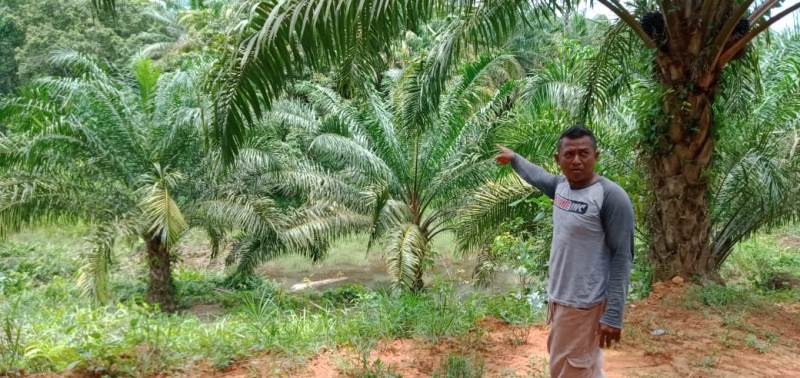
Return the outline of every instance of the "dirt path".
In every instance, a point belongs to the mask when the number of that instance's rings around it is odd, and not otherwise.
[[[693,308],[685,301],[685,290],[680,285],[657,283],[651,298],[631,304],[628,310],[623,344],[605,353],[606,373],[610,377],[800,377],[800,304],[754,308],[741,312],[722,313],[708,306]],[[547,331],[543,326],[515,327],[493,319],[484,319],[478,331],[457,339],[443,339],[436,342],[416,339],[385,340],[379,343],[370,355],[370,362],[378,359],[393,372],[405,377],[430,377],[450,354],[460,354],[471,360],[484,362],[484,377],[545,377],[547,361],[546,345]],[[290,373],[276,373],[277,360],[266,356],[243,362],[226,372],[218,372],[213,375],[226,378],[264,376],[313,377],[317,378],[354,376],[360,364],[353,350],[341,348],[333,351],[324,351],[303,364],[289,369]],[[656,336],[651,333],[656,330],[664,333]]]

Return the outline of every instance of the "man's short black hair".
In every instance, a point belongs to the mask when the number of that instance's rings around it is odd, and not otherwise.
[[[597,150],[597,141],[592,131],[588,129],[582,125],[574,125],[562,132],[558,140],[557,150],[560,150],[561,145],[563,139],[577,139],[585,137],[589,137],[591,141],[593,149]]]

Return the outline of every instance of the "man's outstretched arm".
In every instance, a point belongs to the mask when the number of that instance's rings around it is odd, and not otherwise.
[[[498,146],[500,153],[496,158],[497,163],[502,165],[510,163],[515,172],[525,181],[538,189],[552,199],[555,194],[556,187],[559,181],[558,176],[552,175],[541,167],[532,163],[513,151],[503,146]]]

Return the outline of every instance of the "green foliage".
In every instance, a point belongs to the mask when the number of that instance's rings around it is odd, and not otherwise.
[[[343,286],[328,290],[323,293],[321,297],[330,307],[347,307],[355,305],[362,301],[363,299],[368,298],[369,292],[364,286],[356,284],[348,284]]]
[[[14,53],[15,49],[23,43],[25,36],[19,25],[17,20],[10,16],[10,10],[5,7],[0,7],[0,97],[13,91],[18,84],[17,72],[18,66]]]
[[[57,277],[69,278],[76,273],[80,265],[80,260],[67,248],[72,246],[36,246],[12,241],[0,242],[0,265],[2,269],[0,276],[7,275],[15,275],[24,276],[31,280],[36,285],[45,284]]]
[[[31,2],[14,0],[7,3],[13,17],[24,34],[24,40],[16,50],[15,58],[18,68],[17,75],[21,84],[26,84],[37,77],[56,75],[64,72],[61,67],[51,65],[48,59],[55,50],[71,49],[88,55],[95,56],[101,61],[120,67],[128,63],[130,57],[147,43],[153,42],[152,35],[159,31],[159,26],[142,11],[149,5],[146,1],[134,0],[120,9],[115,19],[93,17],[91,10],[81,0],[47,0]]]
[[[737,245],[731,256],[721,268],[721,275],[729,283],[748,284],[765,294],[777,291],[782,291],[800,288],[800,256],[797,255],[796,250],[780,244],[780,237],[783,233],[779,231],[772,235],[759,235]],[[796,232],[796,227],[784,228],[790,235]]]
[[[634,258],[630,280],[631,287],[628,296],[629,300],[633,300],[646,298],[650,295],[653,281],[653,269],[650,263],[647,251],[648,246],[644,243],[638,243]]]
[[[371,88],[365,101],[347,100],[329,88],[308,83],[297,86],[296,91],[307,99],[311,106],[300,101],[276,103],[275,109],[266,115],[266,129],[275,132],[287,128],[306,132],[305,136],[297,136],[297,142],[307,143],[308,158],[288,162],[286,167],[272,169],[278,181],[275,186],[280,193],[320,201],[302,212],[300,220],[290,221],[284,237],[293,248],[313,246],[310,251],[324,251],[324,242],[355,233],[370,233],[368,248],[382,241],[388,256],[389,269],[397,286],[419,290],[423,287],[422,274],[433,256],[429,246],[434,237],[453,228],[455,221],[471,203],[470,193],[479,189],[494,174],[493,152],[496,133],[511,115],[519,95],[517,86],[518,68],[510,56],[481,56],[477,61],[463,65],[461,74],[450,79],[439,109],[426,109],[418,104],[422,100],[419,84],[425,63],[418,61],[408,66],[382,90]],[[243,249],[239,258],[248,264],[263,261],[271,256]],[[488,227],[484,221],[475,227]],[[249,160],[249,151],[242,157]]]
[[[22,332],[22,328],[18,319],[19,314],[18,310],[19,306],[18,302],[0,307],[3,311],[3,315],[0,319],[0,372],[14,372],[20,364],[25,355],[24,342]]]
[[[324,345],[358,343],[385,338],[421,336],[433,338],[461,335],[471,330],[477,320],[487,315],[494,304],[476,295],[457,299],[449,288],[430,294],[404,294],[397,298],[387,293],[371,292],[353,307],[345,309],[328,308],[323,310],[310,304],[301,305],[276,299],[285,294],[255,291],[242,295],[224,315],[212,320],[203,321],[192,315],[167,316],[156,312],[151,308],[131,302],[110,307],[91,308],[85,302],[62,291],[60,306],[50,306],[50,301],[41,296],[41,289],[23,293],[26,301],[16,312],[14,327],[23,331],[17,348],[30,351],[2,368],[35,371],[63,370],[68,367],[100,374],[146,374],[178,367],[199,358],[207,358],[221,367],[240,356],[267,349],[295,355],[309,355]]]
[[[207,193],[208,176],[215,168],[202,145],[203,121],[207,100],[197,94],[200,78],[200,71],[162,73],[146,59],[139,60],[131,67],[133,79],[105,68],[92,58],[71,50],[64,50],[52,56],[52,63],[73,74],[66,76],[41,79],[19,97],[6,100],[0,109],[12,132],[0,137],[3,150],[0,179],[0,237],[32,225],[65,223],[81,220],[92,225],[89,240],[93,245],[80,279],[99,302],[109,298],[107,280],[113,245],[119,236],[160,238],[167,247],[172,245],[188,226],[182,210],[196,203]],[[182,177],[188,178],[189,183],[179,182]]]
[[[798,219],[799,214],[795,206],[786,206],[800,200],[800,190],[796,184],[800,178],[800,156],[796,152],[796,141],[797,118],[800,113],[800,63],[796,56],[800,49],[800,37],[789,33],[749,59],[734,65],[730,76],[725,76],[723,84],[728,93],[715,105],[716,123],[719,127],[716,150],[718,155],[713,164],[711,212],[714,235],[713,240],[713,252],[724,260],[733,250],[735,245],[759,230],[783,225]]]
[[[484,364],[481,362],[475,362],[462,355],[450,354],[439,369],[433,374],[433,377],[440,378],[479,378],[484,376]]]
[[[694,296],[701,303],[705,305],[720,308],[735,305],[741,305],[745,303],[749,303],[750,296],[744,291],[712,283],[705,286],[693,286],[690,291],[690,296]]]
[[[496,236],[486,252],[480,255],[480,261],[476,269],[477,276],[489,275],[488,279],[499,268],[507,267],[518,274],[521,288],[526,295],[534,286],[546,280],[550,249],[550,240],[552,233],[552,227],[545,214],[551,202],[545,195],[536,198],[527,200],[529,206],[524,206],[527,216],[514,218],[502,223],[503,232]],[[514,206],[522,206],[520,203]]]
[[[489,299],[489,303],[488,307],[492,316],[511,324],[520,325],[543,322],[546,316],[547,307],[542,307],[542,302],[531,303],[526,295],[520,295],[520,293],[510,293],[508,294],[495,296]]]
[[[216,136],[223,149],[223,156],[230,162],[243,141],[245,128],[269,110],[271,101],[281,95],[289,79],[301,77],[306,67],[317,71],[331,66],[350,88],[365,89],[379,81],[379,74],[386,63],[383,59],[390,51],[389,46],[407,30],[414,30],[437,15],[453,14],[418,73],[424,80],[419,80],[419,90],[424,93],[417,105],[428,111],[437,107],[448,78],[458,65],[458,59],[472,51],[475,46],[490,47],[500,45],[509,38],[514,29],[530,18],[549,15],[558,4],[554,2],[533,3],[510,0],[488,2],[419,0],[402,2],[362,1],[356,7],[344,0],[327,0],[316,3],[296,1],[251,0],[241,8],[248,12],[246,21],[236,29],[236,47],[231,50],[220,70],[216,92],[215,120],[217,129]],[[573,4],[569,0],[566,9]]]

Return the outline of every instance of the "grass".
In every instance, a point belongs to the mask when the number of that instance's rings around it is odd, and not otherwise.
[[[765,234],[759,234],[737,245],[734,251],[723,265],[720,272],[724,280],[730,284],[751,286],[763,293],[779,294],[782,292],[791,296],[792,290],[779,286],[781,278],[794,279],[795,284],[800,284],[800,236],[800,225],[790,225]]]
[[[29,373],[73,369],[95,375],[146,375],[190,366],[204,359],[220,369],[242,358],[269,351],[299,362],[325,348],[352,347],[362,358],[352,371],[355,376],[390,377],[396,374],[378,361],[370,361],[370,353],[380,339],[416,337],[434,341],[446,337],[482,342],[477,321],[489,315],[518,326],[519,332],[508,342],[519,343],[527,337],[525,325],[544,322],[544,311],[534,311],[524,297],[514,291],[498,294],[477,290],[464,290],[459,255],[453,251],[453,235],[444,234],[433,243],[440,262],[429,277],[429,289],[419,294],[393,292],[384,285],[348,284],[320,292],[289,293],[279,283],[268,280],[256,280],[246,289],[233,290],[225,286],[223,269],[209,269],[181,260],[174,272],[182,313],[163,315],[144,303],[145,272],[136,249],[120,244],[116,260],[117,271],[112,278],[114,299],[109,306],[95,306],[76,287],[76,277],[86,245],[82,238],[86,227],[78,226],[65,229],[46,228],[18,235],[0,245],[0,375],[24,371]],[[740,245],[721,271],[728,285],[691,286],[685,306],[722,315],[724,329],[718,337],[720,345],[727,348],[745,346],[766,354],[779,336],[755,330],[747,324],[747,314],[772,302],[798,300],[798,290],[773,288],[767,284],[775,272],[793,274],[800,272],[797,247],[782,242],[785,235],[800,234],[796,227],[758,236]],[[291,256],[268,263],[265,269],[288,274],[313,274],[317,271],[331,272],[346,267],[361,267],[366,273],[375,261],[365,259],[364,238],[355,238],[336,243],[327,260],[314,267],[306,260]],[[435,373],[442,377],[458,376],[477,377],[483,375],[483,362],[470,356],[452,355],[445,359]],[[203,235],[197,232],[184,239],[182,247],[195,254],[202,254]],[[546,375],[546,361],[531,361],[533,370]],[[698,367],[713,367],[717,356],[696,362]],[[209,304],[214,311],[204,314],[194,313],[200,304]],[[633,338],[638,330],[646,337],[647,330],[629,329]],[[379,260],[380,252],[373,252],[370,258]],[[730,330],[743,333],[738,338]]]
[[[433,378],[479,378],[484,376],[484,363],[481,361],[477,361],[462,355],[454,354],[450,354],[445,360],[443,365],[433,373]]]
[[[368,252],[366,248],[368,237],[364,235],[359,235],[340,240],[332,246],[326,258],[315,265],[309,264],[308,259],[301,256],[293,255],[284,256],[264,264],[263,269],[272,271],[310,273],[316,270],[325,269],[332,270],[343,267],[365,267],[380,260],[380,251],[375,248]],[[458,258],[455,252],[455,245],[454,236],[450,233],[443,233],[434,239],[432,243],[432,250],[440,256],[452,261]]]
[[[173,315],[160,314],[142,301],[146,286],[140,277],[120,274],[113,276],[114,303],[108,306],[94,306],[74,284],[81,261],[73,257],[73,250],[81,241],[75,241],[75,234],[59,234],[55,238],[39,234],[32,237],[28,235],[0,244],[0,262],[4,273],[0,295],[0,373],[59,371],[73,369],[96,375],[145,375],[190,365],[201,360],[210,361],[215,367],[222,368],[241,358],[268,350],[297,359],[306,358],[324,348],[347,345],[367,353],[378,340],[402,337],[419,337],[434,340],[443,337],[461,337],[473,330],[477,321],[487,316],[495,316],[520,324],[536,321],[541,315],[533,313],[526,300],[512,294],[497,296],[480,293],[456,293],[455,283],[445,280],[435,280],[427,291],[421,294],[397,293],[387,289],[370,289],[360,285],[348,285],[319,293],[290,294],[271,281],[260,281],[250,290],[232,290],[224,287],[224,273],[178,268],[174,275],[183,312]],[[201,317],[190,312],[200,302],[218,305],[220,313],[210,317]],[[392,373],[373,363],[367,367],[377,375]],[[12,278],[4,272],[16,271]]]

